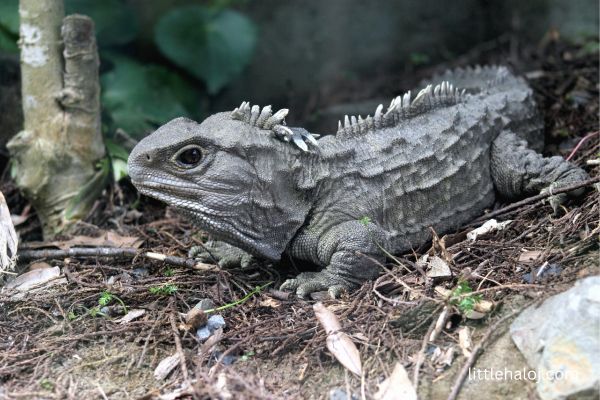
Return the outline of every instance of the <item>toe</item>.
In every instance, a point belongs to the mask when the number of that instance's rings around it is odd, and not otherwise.
[[[290,291],[290,292],[294,291],[298,288],[299,284],[298,280],[296,279],[288,279],[280,286],[280,290],[285,291]]]
[[[322,283],[318,281],[310,281],[300,284],[296,290],[296,295],[302,298],[306,298],[312,293],[320,291],[327,290],[327,286]]]
[[[328,292],[329,296],[333,299],[336,299],[340,297],[342,293],[348,290],[348,287],[347,287],[343,285],[333,285],[328,288]]]

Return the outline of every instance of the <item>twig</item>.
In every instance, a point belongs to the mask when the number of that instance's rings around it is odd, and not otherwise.
[[[180,338],[175,319],[175,316],[177,312],[173,298],[171,298],[170,303],[171,313],[169,314],[169,318],[174,339],[178,356],[179,356],[180,365],[185,383],[189,382],[189,375],[186,363],[185,355],[183,351]]]
[[[497,328],[508,319],[521,312],[523,309],[532,304],[531,302],[515,310],[501,318],[488,328],[488,329],[482,338],[473,349],[471,354],[462,368],[454,384],[453,384],[451,392],[447,399],[448,400],[455,400],[459,393],[463,383],[468,374],[469,370],[475,362],[484,345],[493,333],[496,332]]]
[[[425,358],[425,354],[430,337],[437,323],[437,319],[434,319],[430,325],[427,332],[424,337],[422,343],[419,353],[417,355],[417,361],[416,359],[413,375],[413,386],[416,392],[418,387],[419,373],[421,367],[423,363]],[[439,310],[439,306],[433,313],[434,314]]]
[[[149,259],[161,261],[167,264],[203,271],[215,271],[220,269],[217,265],[213,265],[199,262],[194,259],[166,255],[154,252],[140,252],[138,249],[129,247],[124,248],[102,247],[94,248],[73,248],[65,250],[57,249],[33,250],[22,250],[18,252],[19,260],[24,261],[39,259],[59,259],[69,257],[124,257],[133,258],[137,256],[141,256]]]
[[[567,161],[571,160],[579,149],[583,144],[585,142],[590,138],[600,133],[600,131],[596,131],[588,134],[581,139],[573,149],[569,155],[565,160]]]
[[[154,322],[146,338],[140,357],[136,365],[136,368],[140,368],[144,359],[151,336],[159,322],[162,318],[165,311],[163,310]]]
[[[444,306],[444,307],[437,320],[435,324],[435,327],[431,333],[430,337],[428,338],[429,342],[434,342],[446,324],[447,321],[449,317],[449,312],[450,310],[448,306]]]
[[[486,214],[481,216],[473,221],[475,223],[483,221],[508,212],[519,208],[524,205],[536,202],[555,195],[568,192],[600,182],[600,176],[598,176],[588,180],[572,185],[558,188],[551,191],[533,196]]]

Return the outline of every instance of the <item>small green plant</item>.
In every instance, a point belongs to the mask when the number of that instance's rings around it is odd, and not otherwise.
[[[364,216],[359,219],[359,222],[365,226],[366,226],[371,223],[371,221],[370,217],[366,216]]]
[[[93,307],[89,309],[88,314],[93,317],[99,316],[106,316],[106,314],[101,311],[101,308],[107,306],[114,300],[118,302],[123,307],[124,313],[127,313],[127,308],[124,302],[120,298],[108,291],[103,291],[100,295],[98,299],[98,305]],[[72,314],[76,317],[74,313]]]
[[[95,306],[88,310],[88,314],[92,317],[95,317],[99,315],[101,316],[105,316],[105,314],[101,312],[98,306]]]
[[[54,389],[54,383],[47,379],[42,379],[39,384],[42,389],[50,391]]]
[[[168,267],[164,270],[163,275],[166,277],[172,277],[175,273],[174,269],[169,267]]]
[[[474,306],[481,301],[482,297],[481,295],[472,294],[473,291],[468,282],[462,280],[458,282],[456,288],[452,292],[449,300],[450,304],[457,306],[460,311],[464,314],[473,311]]]
[[[67,318],[71,321],[77,318],[77,314],[73,311],[69,311],[67,314]]]
[[[179,288],[175,285],[171,284],[163,284],[165,285],[151,287],[149,288],[149,292],[156,295],[166,296],[174,294],[178,289]]]
[[[255,355],[255,352],[251,350],[244,353],[240,358],[241,361],[248,361],[251,357]]]
[[[111,302],[113,298],[113,294],[107,291],[103,291],[105,292],[102,292],[98,300],[98,304],[101,306],[106,306]]]

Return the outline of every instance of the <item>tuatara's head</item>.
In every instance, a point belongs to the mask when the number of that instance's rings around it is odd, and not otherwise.
[[[269,110],[256,115],[256,109],[244,104],[232,113],[217,113],[200,123],[184,118],[177,118],[162,126],[149,136],[140,141],[129,156],[128,167],[132,182],[141,193],[165,202],[181,210],[203,229],[217,238],[259,256],[277,260],[295,233],[304,222],[310,206],[307,193],[298,190],[294,182],[294,171],[301,167],[300,157],[307,146],[304,140],[314,141],[313,137],[306,138],[306,131],[287,128],[282,122],[286,112],[281,111],[272,116]],[[300,140],[304,148],[299,149],[284,140],[293,142]]]

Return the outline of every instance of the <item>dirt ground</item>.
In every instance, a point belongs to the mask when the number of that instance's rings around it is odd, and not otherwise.
[[[599,273],[598,241],[600,207],[597,193],[590,188],[582,198],[570,201],[554,216],[549,205],[534,201],[496,215],[497,220],[513,220],[506,229],[491,233],[471,243],[465,240],[466,232],[483,223],[487,218],[475,221],[464,229],[390,261],[379,279],[340,299],[318,298],[335,313],[358,348],[363,363],[362,380],[340,366],[326,348],[326,334],[313,313],[314,300],[301,300],[275,290],[282,281],[302,267],[286,261],[283,266],[257,265],[245,270],[199,270],[123,253],[106,257],[60,257],[21,263],[22,270],[57,265],[66,279],[19,297],[9,291],[0,292],[0,398],[83,399],[219,398],[232,399],[329,398],[331,389],[352,393],[358,398],[373,398],[382,380],[389,376],[396,362],[402,363],[412,380],[416,364],[420,364],[418,389],[423,398],[446,398],[466,358],[458,351],[448,366],[433,355],[458,346],[458,327],[468,326],[474,330],[473,341],[478,342],[495,322],[516,308],[564,290],[582,277]],[[505,60],[529,79],[546,120],[546,154],[560,154],[587,170],[591,177],[599,177],[600,167],[586,162],[600,157],[598,110],[598,43],[575,46],[562,43],[553,32],[540,44],[514,52],[514,47],[501,41],[458,58],[451,66]],[[89,238],[116,233],[93,245],[118,244],[184,258],[188,248],[207,239],[172,210],[147,198],[138,199],[132,187],[125,182],[111,186],[74,236],[46,244],[46,248],[74,248],[92,244]],[[215,313],[222,316],[226,325],[203,343],[192,330],[182,329],[186,313],[204,299],[230,307]],[[467,319],[463,310],[439,296],[439,288],[455,290],[459,282],[466,282],[474,292],[495,306],[480,319]],[[432,280],[415,261],[425,253],[448,260],[452,277]],[[39,247],[40,228],[34,215],[18,226],[25,251]],[[5,173],[1,189],[15,214],[31,215],[26,202],[20,197]],[[531,387],[515,386],[494,398],[536,398]],[[173,354],[175,367],[165,379],[156,379],[153,372],[160,362]],[[443,309],[449,310],[447,323],[432,343],[424,343]],[[345,99],[331,97],[330,102],[370,96],[375,89],[358,87]],[[502,338],[495,342],[493,338],[483,344],[487,354],[502,354]],[[119,322],[125,310],[145,310],[142,316],[129,322]],[[233,304],[270,281],[270,285],[240,304]],[[382,77],[382,82],[408,82],[408,77]],[[526,278],[542,267],[548,272],[533,280]],[[413,76],[413,83],[433,70],[427,69]],[[493,209],[500,210],[508,204],[498,203]],[[498,327],[498,337],[506,326]]]

